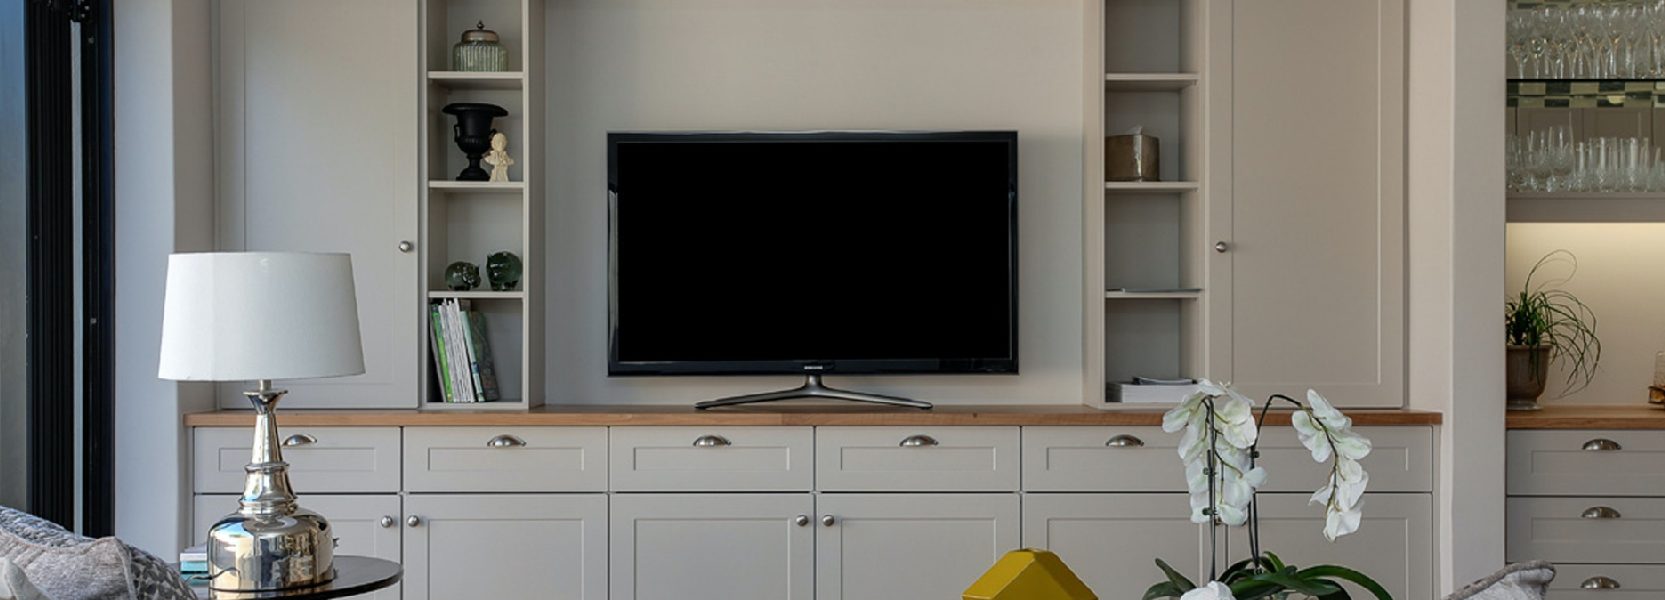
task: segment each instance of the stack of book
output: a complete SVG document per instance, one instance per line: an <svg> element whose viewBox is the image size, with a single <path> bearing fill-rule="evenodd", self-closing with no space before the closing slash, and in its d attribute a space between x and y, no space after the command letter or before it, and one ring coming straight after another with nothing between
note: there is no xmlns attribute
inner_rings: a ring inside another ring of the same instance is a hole
<svg viewBox="0 0 1665 600"><path fill-rule="evenodd" d="M468 300L448 299L430 304L430 341L439 388L445 402L468 403L498 401L499 393L490 345L487 340L484 314L471 310Z"/></svg>
<svg viewBox="0 0 1665 600"><path fill-rule="evenodd" d="M206 547L204 543L181 550L179 557L179 572L188 578L192 575L206 574L208 570Z"/></svg>

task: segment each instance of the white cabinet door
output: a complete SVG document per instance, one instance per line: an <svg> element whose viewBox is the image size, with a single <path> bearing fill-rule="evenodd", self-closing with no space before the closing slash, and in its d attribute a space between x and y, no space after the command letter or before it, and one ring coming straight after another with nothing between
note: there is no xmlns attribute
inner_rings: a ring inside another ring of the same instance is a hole
<svg viewBox="0 0 1665 600"><path fill-rule="evenodd" d="M818 517L815 552L816 600L868 600L882 598L956 598L1005 553L1020 546L1020 502L1017 494L821 494L817 500Z"/></svg>
<svg viewBox="0 0 1665 600"><path fill-rule="evenodd" d="M1204 527L1191 522L1188 494L1179 493L1156 494L1026 494L1023 498L1023 547L1047 549L1058 555L1086 585L1105 599L1138 597L1149 586L1164 580L1153 559L1160 558L1193 580L1205 578L1207 545Z"/></svg>
<svg viewBox="0 0 1665 600"><path fill-rule="evenodd" d="M1367 494L1362 504L1363 518L1359 531L1331 543L1322 536L1325 520L1323 508L1309 504L1310 494L1274 493L1260 495L1262 549L1276 554L1287 563L1305 567L1321 564L1332 564L1355 569L1375 579L1395 598L1435 598L1434 578L1435 558L1432 498L1430 494ZM1249 557L1246 529L1233 529L1232 533L1230 563ZM1374 598L1370 594L1351 584L1345 584L1354 599Z"/></svg>
<svg viewBox="0 0 1665 600"><path fill-rule="evenodd" d="M211 162L217 189L217 245L220 250L304 251L346 252L352 259L366 371L358 376L312 381L286 381L285 408L417 408L419 387L418 364L425 357L417 253L400 251L401 241L417 241L418 94L422 91L418 63L419 3L402 0L283 0L225 0L217 2L216 153ZM247 403L238 393L245 384L226 384L220 394L223 406L246 409Z"/></svg>
<svg viewBox="0 0 1665 600"><path fill-rule="evenodd" d="M301 506L324 516L335 533L337 556L348 555L369 556L397 562L401 561L401 497L390 494L368 495L327 495L303 495L298 498ZM238 495L199 495L194 498L193 545L205 541L210 527L222 517L238 509ZM370 600L400 600L400 586L396 585L363 597Z"/></svg>
<svg viewBox="0 0 1665 600"><path fill-rule="evenodd" d="M808 493L783 494L614 494L611 509L611 597L616 600L812 600L814 593L814 498Z"/></svg>
<svg viewBox="0 0 1665 600"><path fill-rule="evenodd" d="M1404 405L1405 37L1405 0L1244 0L1218 5L1231 9L1231 52L1213 84L1230 89L1230 104L1213 112L1228 151L1210 153L1211 207L1208 246L1209 377L1230 381L1250 397L1263 398L1274 391L1299 396L1306 388L1317 388L1341 406L1399 407Z"/></svg>
<svg viewBox="0 0 1665 600"><path fill-rule="evenodd" d="M410 495L405 500L404 546L405 568L405 600L445 600L465 598L556 598L567 600L601 600L606 599L607 497L601 494L549 495Z"/></svg>

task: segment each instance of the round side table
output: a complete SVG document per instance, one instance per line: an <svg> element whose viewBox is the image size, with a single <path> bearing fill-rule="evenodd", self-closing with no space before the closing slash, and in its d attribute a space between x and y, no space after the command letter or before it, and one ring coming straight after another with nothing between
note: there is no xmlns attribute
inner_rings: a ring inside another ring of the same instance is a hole
<svg viewBox="0 0 1665 600"><path fill-rule="evenodd" d="M224 600L270 600L274 599L297 600L320 600L355 596L386 588L398 582L402 575L402 568L398 563L373 557L347 555L334 557L335 580L319 586L270 591L234 592L210 590L206 579L195 579L187 581L199 599Z"/></svg>

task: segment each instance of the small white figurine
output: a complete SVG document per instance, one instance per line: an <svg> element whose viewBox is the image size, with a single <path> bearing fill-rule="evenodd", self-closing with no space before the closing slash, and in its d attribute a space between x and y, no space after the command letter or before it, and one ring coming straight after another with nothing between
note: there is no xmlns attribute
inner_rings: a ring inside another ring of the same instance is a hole
<svg viewBox="0 0 1665 600"><path fill-rule="evenodd" d="M509 167L516 163L506 151L507 137L502 133L495 133L491 139L491 149L484 158L484 162L491 166L489 181L494 182L508 182Z"/></svg>

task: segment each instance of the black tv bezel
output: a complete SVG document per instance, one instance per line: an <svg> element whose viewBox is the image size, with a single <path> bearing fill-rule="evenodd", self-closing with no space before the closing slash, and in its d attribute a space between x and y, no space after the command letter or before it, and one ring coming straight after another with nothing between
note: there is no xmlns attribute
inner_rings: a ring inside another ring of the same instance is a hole
<svg viewBox="0 0 1665 600"><path fill-rule="evenodd" d="M813 131L809 132L609 132L607 136L608 258L608 376L718 375L867 374L1015 374L1019 373L1018 320L1019 311L1018 214L1018 131ZM1008 222L1009 356L966 359L814 359L743 361L620 361L617 343L617 185L617 148L624 143L714 143L737 142L796 143L853 142L940 142L992 141L1006 143L1008 159Z"/></svg>

